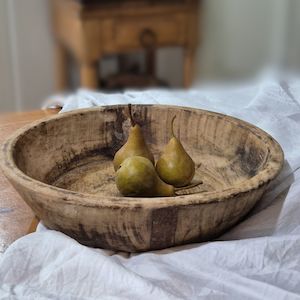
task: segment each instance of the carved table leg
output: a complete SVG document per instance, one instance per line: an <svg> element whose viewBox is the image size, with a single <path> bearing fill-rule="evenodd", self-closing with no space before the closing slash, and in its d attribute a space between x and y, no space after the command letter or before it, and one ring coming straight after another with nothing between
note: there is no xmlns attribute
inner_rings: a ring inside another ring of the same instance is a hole
<svg viewBox="0 0 300 300"><path fill-rule="evenodd" d="M184 52L184 87L186 88L190 87L191 84L194 76L195 66L195 50L193 49L185 49Z"/></svg>
<svg viewBox="0 0 300 300"><path fill-rule="evenodd" d="M55 46L56 71L56 90L59 91L63 91L67 89L68 87L68 62L67 51L65 47L59 42L57 42Z"/></svg>
<svg viewBox="0 0 300 300"><path fill-rule="evenodd" d="M98 73L98 64L95 62L80 62L80 82L81 86L86 88L93 89L97 89L98 87L99 78Z"/></svg>

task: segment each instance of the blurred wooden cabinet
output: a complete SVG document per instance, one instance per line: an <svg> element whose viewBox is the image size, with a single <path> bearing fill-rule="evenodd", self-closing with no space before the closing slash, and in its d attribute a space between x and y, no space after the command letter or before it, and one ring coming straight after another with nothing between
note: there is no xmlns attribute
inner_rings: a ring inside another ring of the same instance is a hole
<svg viewBox="0 0 300 300"><path fill-rule="evenodd" d="M97 88L99 80L98 63L103 56L109 54L120 54L149 47L180 46L184 47L184 86L189 86L192 80L195 51L197 46L198 28L198 0L163 0L159 1L117 0L52 0L57 52L57 89L65 89L67 85L67 62L66 58L67 52L71 53L79 64L81 85L90 88Z"/></svg>

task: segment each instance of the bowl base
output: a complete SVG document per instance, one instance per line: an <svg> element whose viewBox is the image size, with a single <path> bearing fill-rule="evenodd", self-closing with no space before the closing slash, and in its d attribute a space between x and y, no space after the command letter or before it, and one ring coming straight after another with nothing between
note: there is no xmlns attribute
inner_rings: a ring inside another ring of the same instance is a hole
<svg viewBox="0 0 300 300"><path fill-rule="evenodd" d="M109 196L120 196L115 183L115 172L113 166L112 159L105 155L97 155L95 156L89 156L78 160L75 166L71 165L64 168L64 173L51 182L51 185L61 188L78 192L91 194L95 195L99 194ZM196 164L196 170L194 178L190 185L175 192L178 195L184 195L215 191L226 187L224 180L220 175L218 168L215 169L204 165L204 164L200 162Z"/></svg>

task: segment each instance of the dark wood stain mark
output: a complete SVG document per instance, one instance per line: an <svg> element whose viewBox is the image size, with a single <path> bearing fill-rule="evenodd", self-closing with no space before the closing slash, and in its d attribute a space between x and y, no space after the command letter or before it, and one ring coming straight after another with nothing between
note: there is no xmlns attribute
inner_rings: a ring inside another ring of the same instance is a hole
<svg viewBox="0 0 300 300"><path fill-rule="evenodd" d="M105 109L105 113L107 113L114 114L116 117L114 122L106 122L105 125L105 129L107 131L103 133L106 135L109 133L111 134L111 139L112 137L111 144L108 146L113 150L112 153L113 155L120 149L125 142L126 136L123 130L123 124L126 119L127 119L125 107L118 107L116 108L109 108Z"/></svg>
<svg viewBox="0 0 300 300"><path fill-rule="evenodd" d="M248 147L244 146L244 147L239 146L236 151L236 155L238 155L242 158L240 160L241 162L241 169L250 177L252 177L256 175L262 166L264 159L267 155L261 149L252 144Z"/></svg>
<svg viewBox="0 0 300 300"><path fill-rule="evenodd" d="M41 122L39 126L39 131L40 135L44 136L42 135L46 136L48 131L47 128L47 123L45 122Z"/></svg>
<svg viewBox="0 0 300 300"><path fill-rule="evenodd" d="M119 251L133 252L138 251L132 244L128 236L121 236L115 232L99 233L93 229L88 229L88 233L82 224L79 224L79 232L72 230L63 231L62 228L60 230L79 241L81 244L92 247L100 247L106 249L111 249Z"/></svg>
<svg viewBox="0 0 300 300"><path fill-rule="evenodd" d="M170 207L166 208L156 209L152 211L152 225L150 245L150 249L160 249L172 246L174 245L176 229L177 229L177 217L178 211L177 207Z"/></svg>

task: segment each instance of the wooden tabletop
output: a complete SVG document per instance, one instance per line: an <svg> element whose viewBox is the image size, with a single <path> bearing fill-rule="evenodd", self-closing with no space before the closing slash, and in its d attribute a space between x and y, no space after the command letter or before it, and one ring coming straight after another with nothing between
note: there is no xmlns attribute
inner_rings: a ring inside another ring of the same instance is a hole
<svg viewBox="0 0 300 300"><path fill-rule="evenodd" d="M0 170L0 253L4 252L7 247L15 240L31 231L34 218L33 212L31 210L6 179ZM54 109L47 110L41 110L29 112L13 113L0 114L0 144L11 134L16 130L21 127L36 120L58 113L58 110Z"/></svg>

